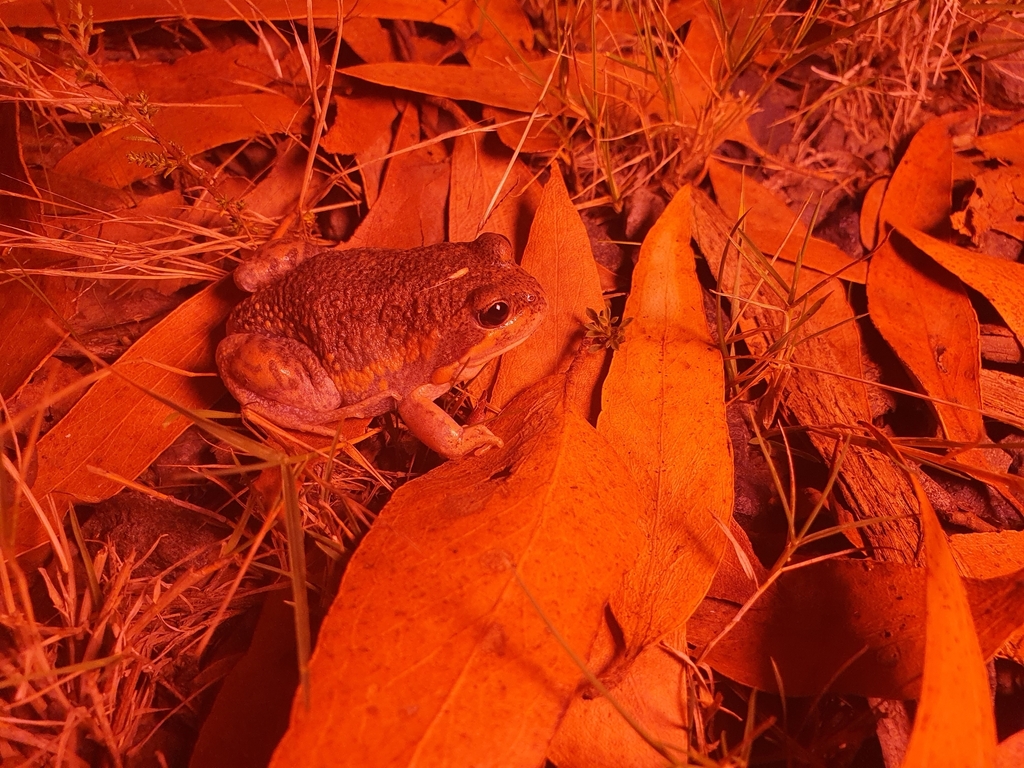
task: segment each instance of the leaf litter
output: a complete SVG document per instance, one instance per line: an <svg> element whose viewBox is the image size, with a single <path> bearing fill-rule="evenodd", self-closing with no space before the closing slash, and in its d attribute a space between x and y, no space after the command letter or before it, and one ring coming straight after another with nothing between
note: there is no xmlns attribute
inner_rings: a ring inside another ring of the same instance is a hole
<svg viewBox="0 0 1024 768"><path fill-rule="evenodd" d="M248 764L658 765L1013 764L1021 691L1021 481L1024 417L1020 280L1021 103L1012 78L1019 24L1005 7L815 3L808 9L745 2L367 3L339 18L337 4L160 5L14 3L0 12L0 132L11 151L0 162L0 435L0 597L4 601L0 759L18 764L215 766L243 753ZM344 423L333 439L244 420L213 374L212 353L236 294L224 277L262 242L289 232L336 245L410 247L473 237L500 231L548 293L554 312L533 338L441 403L468 423L488 418L506 447L439 466L393 416Z"/></svg>

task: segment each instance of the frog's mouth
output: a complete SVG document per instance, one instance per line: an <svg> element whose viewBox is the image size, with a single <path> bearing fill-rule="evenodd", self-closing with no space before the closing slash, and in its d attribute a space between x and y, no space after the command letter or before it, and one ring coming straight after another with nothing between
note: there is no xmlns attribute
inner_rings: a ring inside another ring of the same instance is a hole
<svg viewBox="0 0 1024 768"><path fill-rule="evenodd" d="M456 362L438 369L431 378L433 384L441 384L467 380L476 375L487 363L523 343L539 327L545 316L545 311L537 311L525 317L522 313L504 326L497 329L468 351Z"/></svg>

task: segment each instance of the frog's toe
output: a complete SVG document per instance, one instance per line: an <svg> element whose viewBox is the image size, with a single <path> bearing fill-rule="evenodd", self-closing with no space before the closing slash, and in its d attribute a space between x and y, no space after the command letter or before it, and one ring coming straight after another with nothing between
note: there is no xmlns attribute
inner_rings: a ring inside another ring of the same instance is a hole
<svg viewBox="0 0 1024 768"><path fill-rule="evenodd" d="M493 447L500 448L504 446L503 440L484 425L474 425L463 428L458 444L457 451L459 456L470 455L480 455Z"/></svg>

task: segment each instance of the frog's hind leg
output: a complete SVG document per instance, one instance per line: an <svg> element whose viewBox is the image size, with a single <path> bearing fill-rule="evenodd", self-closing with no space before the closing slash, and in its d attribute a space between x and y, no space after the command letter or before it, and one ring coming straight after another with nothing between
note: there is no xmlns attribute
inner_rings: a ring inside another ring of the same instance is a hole
<svg viewBox="0 0 1024 768"><path fill-rule="evenodd" d="M247 333L229 335L219 344L216 355L218 368L228 389L244 408L250 409L285 427L304 430L348 415L341 406L342 398L336 386L313 352L306 345L292 339Z"/></svg>

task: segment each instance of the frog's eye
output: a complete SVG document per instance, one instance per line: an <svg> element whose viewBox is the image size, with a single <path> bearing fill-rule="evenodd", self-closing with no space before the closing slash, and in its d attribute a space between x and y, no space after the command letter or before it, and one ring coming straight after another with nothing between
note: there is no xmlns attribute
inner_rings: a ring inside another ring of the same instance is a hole
<svg viewBox="0 0 1024 768"><path fill-rule="evenodd" d="M486 308L478 313L478 319L481 325L486 328L495 328L501 325L508 319L511 309L508 303L501 301L495 301Z"/></svg>

